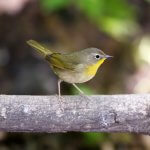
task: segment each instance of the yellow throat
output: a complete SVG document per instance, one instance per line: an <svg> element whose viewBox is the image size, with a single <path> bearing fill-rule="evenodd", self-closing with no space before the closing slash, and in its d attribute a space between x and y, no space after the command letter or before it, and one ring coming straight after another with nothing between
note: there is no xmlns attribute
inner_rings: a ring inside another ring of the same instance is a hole
<svg viewBox="0 0 150 150"><path fill-rule="evenodd" d="M99 60L97 63L90 66L89 65L85 72L86 75L93 76L95 75L98 69L99 68L106 58L102 58L104 59Z"/></svg>

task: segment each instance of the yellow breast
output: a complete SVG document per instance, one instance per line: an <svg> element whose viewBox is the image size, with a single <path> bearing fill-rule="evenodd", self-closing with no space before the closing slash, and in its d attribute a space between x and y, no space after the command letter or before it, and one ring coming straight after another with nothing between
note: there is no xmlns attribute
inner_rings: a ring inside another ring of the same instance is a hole
<svg viewBox="0 0 150 150"><path fill-rule="evenodd" d="M85 72L87 74L85 75L94 76L95 75L98 69L104 61L106 58L102 58L104 59L99 60L97 63L90 66L89 65Z"/></svg>

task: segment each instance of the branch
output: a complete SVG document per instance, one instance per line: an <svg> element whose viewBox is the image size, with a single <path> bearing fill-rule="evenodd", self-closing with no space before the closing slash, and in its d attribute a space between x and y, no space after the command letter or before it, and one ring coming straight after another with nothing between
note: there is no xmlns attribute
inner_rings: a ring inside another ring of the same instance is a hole
<svg viewBox="0 0 150 150"><path fill-rule="evenodd" d="M57 96L32 96L4 95L0 95L0 131L23 132L48 132L52 133L57 132L78 131L85 132L128 132L150 134L150 94L144 95L112 95L104 96L106 95L88 96L63 96L62 98L63 102L60 107L60 104Z"/></svg>

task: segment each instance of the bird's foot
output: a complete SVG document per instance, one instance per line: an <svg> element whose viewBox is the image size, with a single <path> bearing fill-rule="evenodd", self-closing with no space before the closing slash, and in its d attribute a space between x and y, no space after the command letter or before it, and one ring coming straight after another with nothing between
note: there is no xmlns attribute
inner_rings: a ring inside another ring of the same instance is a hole
<svg viewBox="0 0 150 150"><path fill-rule="evenodd" d="M64 103L63 99L64 99L62 96L58 95L59 108L63 113L64 111Z"/></svg>
<svg viewBox="0 0 150 150"><path fill-rule="evenodd" d="M84 97L82 98L86 98L90 100L91 100L88 95L84 94L85 93L80 93L80 96Z"/></svg>

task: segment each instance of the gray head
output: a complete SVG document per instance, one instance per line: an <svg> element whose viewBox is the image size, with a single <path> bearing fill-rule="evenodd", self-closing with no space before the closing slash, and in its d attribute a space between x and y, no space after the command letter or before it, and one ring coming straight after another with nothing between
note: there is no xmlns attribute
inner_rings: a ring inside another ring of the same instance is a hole
<svg viewBox="0 0 150 150"><path fill-rule="evenodd" d="M101 50L97 48L89 48L85 49L81 51L83 56L82 60L83 58L84 62L85 60L87 64L88 61L88 64L93 64L102 59L106 59L113 56L106 55L102 50Z"/></svg>

